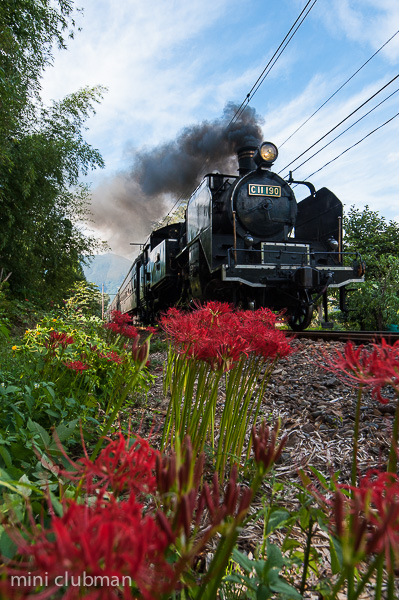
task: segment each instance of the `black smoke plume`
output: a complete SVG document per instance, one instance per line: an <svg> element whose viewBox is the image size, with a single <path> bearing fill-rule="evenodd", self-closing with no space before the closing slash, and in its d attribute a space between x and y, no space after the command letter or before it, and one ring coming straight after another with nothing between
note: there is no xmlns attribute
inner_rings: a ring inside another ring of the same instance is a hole
<svg viewBox="0 0 399 600"><path fill-rule="evenodd" d="M247 107L238 119L231 122L239 107L230 102L224 109L223 117L213 122L206 122L184 128L175 140L150 149L145 149L137 152L130 172L120 173L93 191L92 210L97 230L106 238L113 251L126 256L131 253L130 242L144 242L153 228L154 223L163 218L179 198L187 199L198 184L205 173L216 170L233 174L237 174L237 161L235 156L238 148L247 145L259 145L262 141L261 120L254 109Z"/></svg>

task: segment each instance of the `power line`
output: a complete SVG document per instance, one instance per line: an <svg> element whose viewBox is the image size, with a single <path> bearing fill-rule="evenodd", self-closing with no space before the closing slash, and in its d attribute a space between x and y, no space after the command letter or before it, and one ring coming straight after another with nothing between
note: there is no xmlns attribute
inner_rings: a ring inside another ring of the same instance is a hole
<svg viewBox="0 0 399 600"><path fill-rule="evenodd" d="M314 116L352 79L382 50L399 32L399 29L365 62L327 99L321 106L300 125L283 143L279 144L279 149L300 130L304 125L308 123L310 119Z"/></svg>
<svg viewBox="0 0 399 600"><path fill-rule="evenodd" d="M352 124L317 151L294 169L295 171L301 167L327 147L335 141L350 129L379 107L388 100L399 91L399 88L398 88L388 96L374 107L367 112Z"/></svg>
<svg viewBox="0 0 399 600"><path fill-rule="evenodd" d="M360 105L325 134L289 163L285 167L279 171L279 174L303 156L331 133L346 121L387 87L397 79L399 78L399 74L398 74Z"/></svg>
<svg viewBox="0 0 399 600"><path fill-rule="evenodd" d="M240 117L249 102L253 97L279 58L294 36L295 34L318 0L313 0L313 3L299 24L294 31L293 30L312 0L308 0L306 4L282 41L273 55L255 82L231 120L227 127L228 128ZM286 44L284 44L288 37L289 38ZM291 37L289 37L292 31ZM279 54L280 48L281 52Z"/></svg>
<svg viewBox="0 0 399 600"><path fill-rule="evenodd" d="M339 158L344 154L359 144L374 133L392 121L399 116L399 112L392 117L376 128L370 132L368 134L351 146L349 147L334 158L323 165L323 166L306 177L305 180L307 180L314 175Z"/></svg>
<svg viewBox="0 0 399 600"><path fill-rule="evenodd" d="M258 90L269 73L304 21L318 0L308 0L306 4L269 61L257 79L241 104L226 127L227 131L231 125L239 119L249 102ZM183 192L176 201L168 212L165 218L167 219L180 204L184 198L186 198L191 189L190 190ZM209 157L206 158L199 171L202 172L209 161ZM309 9L303 17L301 21L300 20L307 8L312 3ZM300 24L295 28L299 20ZM293 32L291 36L289 35ZM285 41L289 38L287 42Z"/></svg>

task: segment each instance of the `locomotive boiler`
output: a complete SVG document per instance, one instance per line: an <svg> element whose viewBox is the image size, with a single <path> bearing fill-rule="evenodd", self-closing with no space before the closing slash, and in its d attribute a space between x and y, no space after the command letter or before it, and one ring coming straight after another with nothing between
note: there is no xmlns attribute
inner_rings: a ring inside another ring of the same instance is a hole
<svg viewBox="0 0 399 600"><path fill-rule="evenodd" d="M110 307L139 317L146 322L152 321L160 311L174 305L186 306L195 301L217 300L232 303L244 309L267 307L279 311L284 310L289 324L295 331L309 327L315 305L322 301L327 321L327 292L329 288L339 288L341 309L345 310L345 293L347 284L362 281L364 267L359 255L347 256L342 249L342 202L329 190L323 187L317 191L310 182L286 181L270 170L279 152L274 144L265 141L260 147L246 146L238 150L238 176L216 172L208 173L188 201L184 222L164 226L153 231L128 273ZM297 203L291 184L306 185L310 194L303 200Z"/></svg>

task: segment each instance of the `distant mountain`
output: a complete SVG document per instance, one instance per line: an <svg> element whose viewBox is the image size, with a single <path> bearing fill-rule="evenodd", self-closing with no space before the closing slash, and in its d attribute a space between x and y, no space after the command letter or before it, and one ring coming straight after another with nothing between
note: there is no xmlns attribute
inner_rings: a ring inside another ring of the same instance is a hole
<svg viewBox="0 0 399 600"><path fill-rule="evenodd" d="M104 292L110 295L112 300L114 295L117 291L133 262L124 257L111 253L94 256L90 265L83 268L87 281L91 282L97 285L101 291L103 283L104 285Z"/></svg>

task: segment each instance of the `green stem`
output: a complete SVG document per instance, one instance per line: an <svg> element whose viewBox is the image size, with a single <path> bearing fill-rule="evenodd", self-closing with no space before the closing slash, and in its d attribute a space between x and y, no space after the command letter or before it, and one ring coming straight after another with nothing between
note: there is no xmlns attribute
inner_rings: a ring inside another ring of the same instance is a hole
<svg viewBox="0 0 399 600"><path fill-rule="evenodd" d="M108 419L101 433L98 441L90 458L92 462L95 460L99 453L104 442L104 439L108 433L121 407L129 392L134 385L137 379L140 369L138 369L131 380L130 385L126 385L124 392L120 397Z"/></svg>
<svg viewBox="0 0 399 600"><path fill-rule="evenodd" d="M387 596L387 600L394 600L395 598L394 594L395 592L395 578L393 568L394 570L394 562L395 558L393 548L392 546L389 551L390 551L391 567L390 571L388 573L388 581Z"/></svg>
<svg viewBox="0 0 399 600"><path fill-rule="evenodd" d="M391 443L387 471L389 472L396 473L397 461L397 448L398 440L399 418L399 399L396 405L395 417L394 421L393 428Z"/></svg>
<svg viewBox="0 0 399 600"><path fill-rule="evenodd" d="M363 385L360 385L358 391L356 407L355 418L354 430L353 441L353 456L352 460L351 481L351 485L356 488L357 480L357 467L358 445L359 431L361 402L363 389Z"/></svg>
<svg viewBox="0 0 399 600"><path fill-rule="evenodd" d="M338 591L341 589L347 577L348 571L348 567L347 567L345 568L344 568L340 576L334 586L331 593L328 597L332 600L336 600Z"/></svg>
<svg viewBox="0 0 399 600"><path fill-rule="evenodd" d="M220 587L220 583L224 575L230 557L238 536L238 523L235 523L232 527L232 529L229 534L221 539L219 543L210 566L207 578L210 579L205 585L201 585L195 598L197 600L212 600L216 598Z"/></svg>
<svg viewBox="0 0 399 600"><path fill-rule="evenodd" d="M377 567L376 579L375 590L375 594L374 596L375 600L381 600L382 589L383 577L383 570L384 564L383 557L381 554L378 558L380 559L378 564Z"/></svg>
<svg viewBox="0 0 399 600"><path fill-rule="evenodd" d="M310 557L311 543L313 535L313 528L314 522L312 518L310 517L305 550L304 559L304 563L302 577L300 588L300 594L303 595L304 593L307 577L309 565Z"/></svg>
<svg viewBox="0 0 399 600"><path fill-rule="evenodd" d="M359 585L350 600L357 600L360 595L364 589L374 571L377 570L377 574L380 567L383 567L383 554L379 554L369 566L368 570L363 577ZM376 600L377 600L377 596L375 596ZM380 600L380 595L378 597Z"/></svg>

